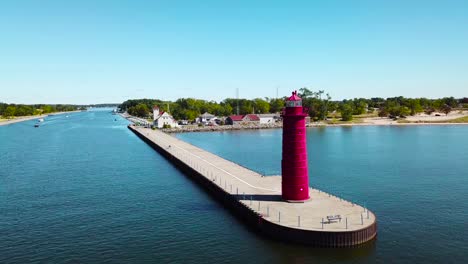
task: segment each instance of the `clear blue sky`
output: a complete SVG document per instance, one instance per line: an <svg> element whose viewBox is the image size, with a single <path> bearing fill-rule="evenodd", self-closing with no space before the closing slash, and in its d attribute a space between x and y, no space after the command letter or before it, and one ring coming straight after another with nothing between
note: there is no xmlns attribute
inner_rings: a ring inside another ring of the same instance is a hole
<svg viewBox="0 0 468 264"><path fill-rule="evenodd" d="M278 88L280 96L289 94L291 90L305 86L313 90L324 89L335 99L362 97L385 97L396 96L419 97L468 96L468 1L371 0L367 1L347 0L262 1L248 0L185 1L171 0L163 1L111 0L47 1L1 0L0 5L0 101L14 103L88 103L121 102L130 98L157 98L168 100L184 97L218 100L235 96L238 87L242 98L275 97Z"/></svg>

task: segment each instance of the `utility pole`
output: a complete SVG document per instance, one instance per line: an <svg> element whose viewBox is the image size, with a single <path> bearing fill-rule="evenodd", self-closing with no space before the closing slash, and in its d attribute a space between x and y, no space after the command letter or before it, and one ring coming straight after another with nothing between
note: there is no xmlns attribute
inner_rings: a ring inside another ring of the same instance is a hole
<svg viewBox="0 0 468 264"><path fill-rule="evenodd" d="M237 101L236 99L237 103L237 115L239 115L239 88L236 88L236 93Z"/></svg>

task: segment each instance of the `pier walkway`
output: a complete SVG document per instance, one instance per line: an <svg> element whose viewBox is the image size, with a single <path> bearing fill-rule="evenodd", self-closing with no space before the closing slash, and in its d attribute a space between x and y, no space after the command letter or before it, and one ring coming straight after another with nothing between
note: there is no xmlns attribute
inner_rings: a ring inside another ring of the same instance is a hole
<svg viewBox="0 0 468 264"><path fill-rule="evenodd" d="M291 203L281 200L281 176L263 176L240 165L220 157L160 131L147 128L133 126L129 128L146 138L180 161L184 163L217 186L237 199L241 203L257 213L265 220L283 226L296 229L326 232L339 232L343 233L366 229L371 227L375 230L376 217L372 212L361 206L316 189L310 188L311 199L303 203ZM376 235L373 231L372 238Z"/></svg>

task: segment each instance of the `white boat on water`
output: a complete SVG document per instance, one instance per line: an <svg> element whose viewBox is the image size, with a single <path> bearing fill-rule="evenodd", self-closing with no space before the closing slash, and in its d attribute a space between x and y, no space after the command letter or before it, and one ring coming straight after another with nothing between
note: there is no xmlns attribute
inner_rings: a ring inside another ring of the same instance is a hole
<svg viewBox="0 0 468 264"><path fill-rule="evenodd" d="M45 119L42 118L38 119L38 122L44 122L44 120Z"/></svg>

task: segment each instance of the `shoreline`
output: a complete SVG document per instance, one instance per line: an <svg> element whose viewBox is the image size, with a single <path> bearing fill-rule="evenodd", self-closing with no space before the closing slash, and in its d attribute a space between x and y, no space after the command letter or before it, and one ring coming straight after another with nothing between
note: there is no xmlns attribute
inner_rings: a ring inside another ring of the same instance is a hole
<svg viewBox="0 0 468 264"><path fill-rule="evenodd" d="M363 123L343 124L322 124L309 126L309 127L332 126L330 127L337 126L419 126L448 125L468 125L468 123L453 123L445 122L447 123L439 122L416 122L412 123L378 123L380 124L372 123Z"/></svg>
<svg viewBox="0 0 468 264"><path fill-rule="evenodd" d="M213 126L206 126L200 127L191 125L182 127L175 128L171 128L159 129L163 132L168 133L180 133L203 132L220 132L229 131L252 130L279 129L283 127L281 123L276 123L274 124L262 124L231 125ZM450 126L452 125L457 126L461 126L468 125L466 122L462 123L438 122L418 122L398 123L397 121L382 119L383 122L373 123L375 122L349 123L330 124L320 123L310 123L305 126L309 128L314 127L318 128L321 127L342 127L365 126L398 126L396 127L405 126ZM135 123L135 120L140 120L140 119L127 114L127 115L120 113L118 114L124 118L133 123Z"/></svg>
<svg viewBox="0 0 468 264"><path fill-rule="evenodd" d="M277 129L282 128L282 125L278 125L272 126L271 125L265 126L228 126L224 126L208 127L198 127L176 128L172 128L162 129L160 130L166 133L180 133L203 132L218 132L229 131L252 130ZM453 125L458 126L468 125L468 123L439 123L433 122L431 123L382 123L378 124L372 123L360 123L338 124L311 124L307 125L308 128L333 127L342 127L365 126L394 126L398 127L403 126L449 126Z"/></svg>
<svg viewBox="0 0 468 264"><path fill-rule="evenodd" d="M4 126L13 124L21 122L28 121L41 118L44 118L50 115L56 116L54 115L59 115L67 113L71 113L82 112L78 110L76 111L62 112L58 112L33 116L20 117L9 120L4 121L0 121L0 126Z"/></svg>

